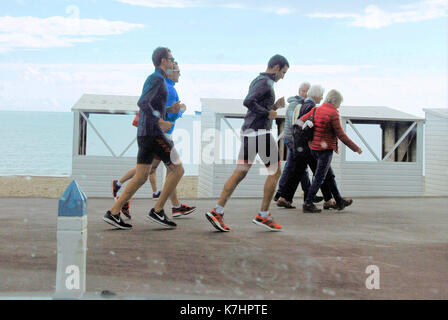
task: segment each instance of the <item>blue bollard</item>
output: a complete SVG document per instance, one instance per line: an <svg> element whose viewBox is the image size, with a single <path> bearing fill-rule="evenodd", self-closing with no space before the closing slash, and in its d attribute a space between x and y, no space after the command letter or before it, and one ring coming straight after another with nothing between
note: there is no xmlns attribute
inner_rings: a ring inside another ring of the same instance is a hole
<svg viewBox="0 0 448 320"><path fill-rule="evenodd" d="M81 190L79 186L75 180L73 180L64 192L59 200L58 205L58 216L84 216L87 211L87 198L83 191Z"/></svg>

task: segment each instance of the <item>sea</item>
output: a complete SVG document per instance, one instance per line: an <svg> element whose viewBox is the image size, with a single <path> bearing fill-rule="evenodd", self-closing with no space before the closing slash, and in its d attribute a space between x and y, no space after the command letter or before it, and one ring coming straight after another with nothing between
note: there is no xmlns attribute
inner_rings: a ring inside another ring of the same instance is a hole
<svg viewBox="0 0 448 320"><path fill-rule="evenodd" d="M31 176L70 176L71 172L73 141L73 112L11 111L0 111L0 176L16 175ZM131 125L134 115L130 114L124 115L113 114L109 115L91 114L89 120L93 126L88 125L87 136L87 155L100 156L118 156L133 157L137 156L136 128ZM184 165L186 174L191 176L198 175L200 156L201 135L200 126L200 114L186 114L176 122L173 139L180 154ZM239 140L234 134L239 131L242 124L242 119L230 119L226 122L221 122L222 159L236 159L240 144ZM381 151L381 129L377 126L362 126L357 128L368 141L373 150L379 155ZM375 161L374 157L370 154L357 137L348 127L347 133L355 142L362 146L365 152L360 156L347 151L347 160Z"/></svg>

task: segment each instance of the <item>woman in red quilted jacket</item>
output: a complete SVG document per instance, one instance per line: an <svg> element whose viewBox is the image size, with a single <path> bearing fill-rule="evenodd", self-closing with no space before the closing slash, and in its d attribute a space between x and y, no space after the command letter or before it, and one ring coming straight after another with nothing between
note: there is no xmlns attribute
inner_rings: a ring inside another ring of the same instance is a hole
<svg viewBox="0 0 448 320"><path fill-rule="evenodd" d="M306 197L303 207L303 212L321 212L313 203L313 199L325 179L328 172L331 178L329 182L330 189L337 203L337 209L341 210L353 203L353 199L342 198L338 190L334 175L330 166L334 150L338 154L338 139L340 140L353 151L361 154L362 150L347 136L341 126L338 109L343 101L342 95L336 90L331 90L327 95L323 104L316 109L314 120L314 135L313 139L309 144L313 156L317 161L317 165L311 186ZM314 109L299 119L304 122L311 119Z"/></svg>

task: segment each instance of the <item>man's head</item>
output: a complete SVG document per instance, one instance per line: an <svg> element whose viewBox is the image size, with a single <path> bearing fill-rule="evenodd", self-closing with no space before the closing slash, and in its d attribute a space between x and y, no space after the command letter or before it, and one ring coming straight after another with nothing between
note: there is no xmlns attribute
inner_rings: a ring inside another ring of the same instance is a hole
<svg viewBox="0 0 448 320"><path fill-rule="evenodd" d="M307 98L308 91L310 88L310 83L308 82L304 82L299 86L299 90L298 92L300 97L304 98L303 99Z"/></svg>
<svg viewBox="0 0 448 320"><path fill-rule="evenodd" d="M173 67L174 58L172 56L170 49L169 49L165 47L159 47L155 49L153 53L152 58L153 63L156 68L160 68L165 71L169 69L172 69Z"/></svg>
<svg viewBox="0 0 448 320"><path fill-rule="evenodd" d="M172 69L167 70L167 77L173 81L173 82L177 83L179 80L180 74L180 70L177 62L175 61Z"/></svg>
<svg viewBox="0 0 448 320"><path fill-rule="evenodd" d="M335 108L339 108L343 100L343 98L341 94L336 90L333 89L329 91L325 99L325 103L327 103L332 104Z"/></svg>
<svg viewBox="0 0 448 320"><path fill-rule="evenodd" d="M323 86L318 85L314 85L310 87L308 91L308 97L312 98L315 102L316 104L320 103L323 98L324 90L325 89L321 87Z"/></svg>
<svg viewBox="0 0 448 320"><path fill-rule="evenodd" d="M283 79L285 75L289 68L289 63L286 58L282 56L277 54L270 59L268 63L268 67L266 71L268 73L274 73L275 75L275 80L273 81L277 82L281 79Z"/></svg>

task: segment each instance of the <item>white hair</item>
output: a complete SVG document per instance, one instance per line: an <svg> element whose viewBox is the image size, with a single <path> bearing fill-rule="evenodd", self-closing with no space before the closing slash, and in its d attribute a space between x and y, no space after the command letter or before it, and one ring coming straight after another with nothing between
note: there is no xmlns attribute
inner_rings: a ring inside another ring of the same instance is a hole
<svg viewBox="0 0 448 320"><path fill-rule="evenodd" d="M312 85L308 91L308 97L315 98L322 98L325 90L324 89L321 85Z"/></svg>
<svg viewBox="0 0 448 320"><path fill-rule="evenodd" d="M299 91L306 89L309 89L311 85L310 84L309 82L302 82L304 83L300 84L299 89Z"/></svg>
<svg viewBox="0 0 448 320"><path fill-rule="evenodd" d="M325 103L329 103L334 105L335 106L340 106L343 100L341 93L334 89L333 89L329 91L325 99Z"/></svg>

